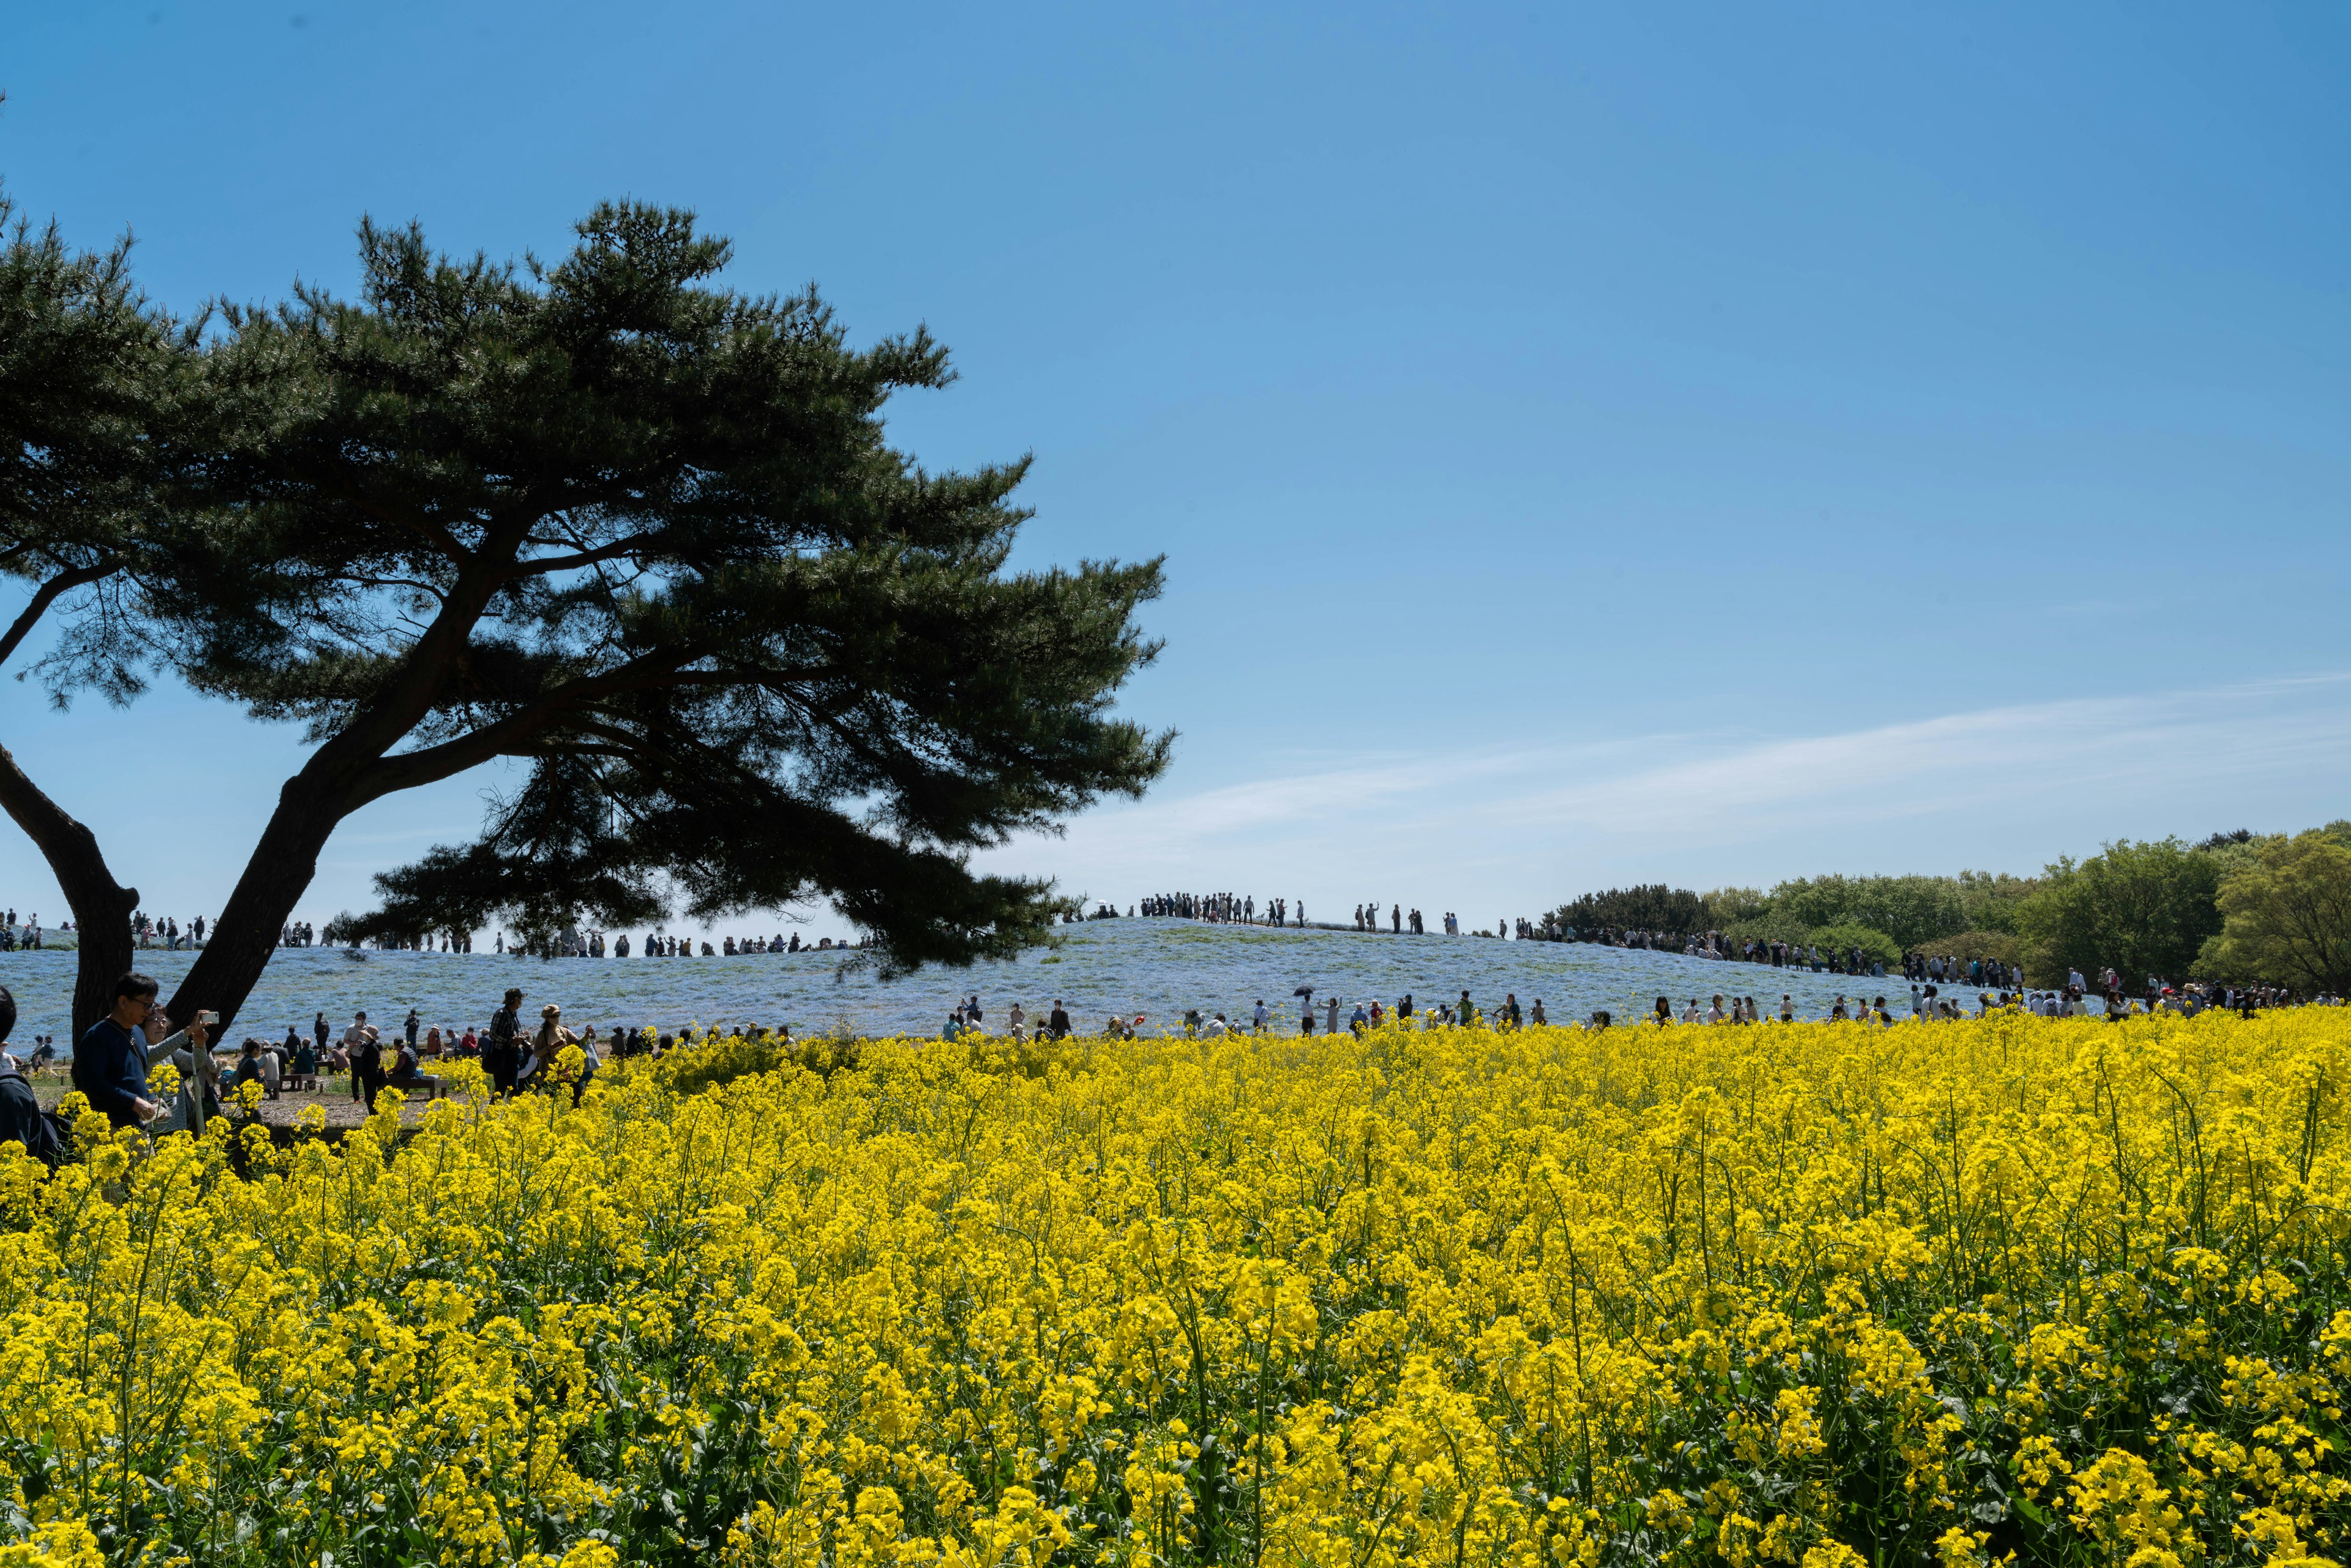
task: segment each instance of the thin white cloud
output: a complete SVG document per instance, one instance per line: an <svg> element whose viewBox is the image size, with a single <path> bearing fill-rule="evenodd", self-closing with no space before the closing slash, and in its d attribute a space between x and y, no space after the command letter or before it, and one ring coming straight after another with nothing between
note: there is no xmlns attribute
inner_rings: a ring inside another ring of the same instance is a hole
<svg viewBox="0 0 2351 1568"><path fill-rule="evenodd" d="M2032 842L2043 824L2098 821L2108 838L2151 816L2178 826L2267 824L2264 809L2351 815L2351 804L2328 807L2351 760L2351 672L2137 695L2014 705L1807 737L1655 735L1579 745L1369 757L1095 812L1079 819L1050 849L1027 842L1002 852L1007 862L1055 872L1072 891L1244 885L1328 890L1438 879L1552 885L1572 867L1635 867L1707 847L1777 843L1819 858L1818 870L1923 842Z"/></svg>
<svg viewBox="0 0 2351 1568"><path fill-rule="evenodd" d="M2351 674L2141 696L2022 705L1879 727L1851 733L1751 744L1632 774L1594 779L1523 797L1498 810L1517 823L1574 822L1623 833L1650 827L1679 831L1717 817L1750 824L1757 811L1820 815L1915 816L2081 786L2110 784L2160 771L2175 781L2224 779L2351 755Z"/></svg>

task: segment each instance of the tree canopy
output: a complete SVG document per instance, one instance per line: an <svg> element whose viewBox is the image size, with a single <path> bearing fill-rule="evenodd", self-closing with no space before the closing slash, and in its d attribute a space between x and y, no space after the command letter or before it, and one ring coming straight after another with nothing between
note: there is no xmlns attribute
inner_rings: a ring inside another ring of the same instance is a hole
<svg viewBox="0 0 2351 1568"><path fill-rule="evenodd" d="M2017 909L2018 932L2026 947L2028 974L2034 983L2057 984L2073 969L2091 977L2109 964L2134 987L2148 975L2171 979L2185 977L2205 941L2221 928L2217 901L2221 868L2213 857L2175 838L2135 843L2126 839L2105 845L2102 853L2077 863L2067 857L2048 867L2037 891Z"/></svg>
<svg viewBox="0 0 2351 1568"><path fill-rule="evenodd" d="M1588 894L1560 906L1550 917L1560 925L1587 931L1605 926L1624 930L1646 930L1685 936L1709 929L1709 912L1704 899L1691 890L1671 888L1662 883Z"/></svg>
<svg viewBox="0 0 2351 1568"><path fill-rule="evenodd" d="M2198 961L2198 971L2220 979L2248 980L2340 996L2351 995L2351 823L2339 822L2293 836L2260 840L2220 885L2217 899L2223 929L2206 943Z"/></svg>
<svg viewBox="0 0 2351 1568"><path fill-rule="evenodd" d="M1134 618L1161 585L1158 560L1012 570L1025 458L966 473L928 473L886 443L882 413L892 393L951 382L946 352L920 329L857 348L819 295L747 296L714 286L729 249L681 212L627 203L598 207L557 264L438 255L417 229L360 225L363 284L355 300L301 286L280 306L223 308L218 335L183 350L183 392L152 411L151 526L117 589L136 612L136 643L90 595L70 608L61 638L80 662L51 667L61 692L99 685L150 651L192 685L263 719L300 723L312 743L172 1007L235 1009L261 969L334 826L369 801L501 760L516 770L477 836L386 874L372 929L420 933L512 922L531 935L573 921L632 924L677 907L696 917L826 898L870 933L885 967L1002 956L1041 939L1059 901L1041 881L974 873L970 853L1056 824L1106 792L1140 793L1165 767L1171 738L1114 715L1116 691L1155 652Z"/></svg>
<svg viewBox="0 0 2351 1568"><path fill-rule="evenodd" d="M0 637L0 664L9 660L54 613L61 622L38 666L61 701L69 689L94 688L120 704L144 688L134 618L145 587L153 584L164 518L156 432L182 393L196 337L143 298L131 278L127 237L101 252L75 251L53 224L37 229L0 194L0 570L29 586L28 601ZM77 1019L103 1009L110 982L130 962L129 916L139 895L117 883L92 832L44 791L5 747L0 747L0 805L44 853L83 929L76 1002Z"/></svg>
<svg viewBox="0 0 2351 1568"><path fill-rule="evenodd" d="M1771 913L1813 928L1855 925L1883 933L1900 949L1913 948L1937 936L1966 928L1959 884L1951 877L1921 875L1850 877L1834 874L1782 883L1772 890Z"/></svg>

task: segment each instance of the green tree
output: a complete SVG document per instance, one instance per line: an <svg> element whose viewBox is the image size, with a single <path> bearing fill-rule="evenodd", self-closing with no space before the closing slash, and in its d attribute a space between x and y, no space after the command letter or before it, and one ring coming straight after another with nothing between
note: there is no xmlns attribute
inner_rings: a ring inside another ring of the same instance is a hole
<svg viewBox="0 0 2351 1568"><path fill-rule="evenodd" d="M1858 948L1865 960L1874 960L1893 968L1899 965L1903 949L1886 933L1856 922L1845 921L1813 930L1804 938L1808 946L1818 946L1824 956L1847 957L1853 949Z"/></svg>
<svg viewBox="0 0 2351 1568"><path fill-rule="evenodd" d="M141 297L131 276L127 238L102 252L76 252L53 225L36 229L0 197L0 571L29 586L28 601L0 638L0 664L14 657L46 620L57 616L63 630L39 667L59 695L73 686L93 687L118 703L128 702L143 685L135 656L134 609L158 564L144 549L156 532L157 457L152 434L180 389L193 338ZM117 882L92 831L51 797L0 747L0 804L50 864L79 932L75 1030L110 1006L112 981L131 964L130 918L140 895Z"/></svg>
<svg viewBox="0 0 2351 1568"><path fill-rule="evenodd" d="M2066 857L2047 867L2038 889L2016 908L2018 933L2025 946L2028 977L2035 984L2060 984L2071 969L2090 977L2110 965L2134 987L2143 976L2182 977L2188 973L2204 942L2220 929L2219 866L2213 858L2175 838L2135 843L2126 839L2105 845L2101 854L2077 863Z"/></svg>
<svg viewBox="0 0 2351 1568"><path fill-rule="evenodd" d="M1952 878L1924 875L1848 877L1834 874L1782 883L1772 890L1771 912L1813 929L1842 925L1861 925L1880 932L1905 948L1914 947L1935 936L1964 929L1967 923L1957 883Z"/></svg>
<svg viewBox="0 0 2351 1568"><path fill-rule="evenodd" d="M1044 939L1060 901L1040 881L973 873L967 857L1115 792L1139 794L1164 768L1172 739L1113 715L1115 692L1154 653L1134 616L1160 589L1159 561L1009 571L1025 460L966 474L927 474L885 443L881 413L893 392L951 382L946 352L920 330L857 349L816 293L754 298L711 286L729 250L679 211L602 205L556 266L436 256L416 230L360 225L363 289L355 302L306 286L280 308L225 310L227 331L204 350L188 402L159 423L171 521L137 590L141 635L191 685L265 719L302 723L315 749L291 779L171 1009L235 1010L261 972L334 827L369 802L497 761L520 770L476 838L386 875L371 930L418 933L515 923L531 936L574 919L630 925L677 905L700 917L825 897L872 935L885 968L1002 956ZM86 612L74 625L110 657L126 650Z"/></svg>
<svg viewBox="0 0 2351 1568"><path fill-rule="evenodd" d="M1646 930L1684 936L1711 929L1710 913L1704 900L1692 890L1670 888L1665 884L1645 884L1634 887L1585 894L1560 907L1549 916L1560 925L1574 926L1581 934L1604 926L1624 930Z"/></svg>
<svg viewBox="0 0 2351 1568"><path fill-rule="evenodd" d="M1714 925L1724 927L1761 918L1770 913L1771 906L1771 897L1757 887L1726 887L1706 893L1702 897Z"/></svg>
<svg viewBox="0 0 2351 1568"><path fill-rule="evenodd" d="M2211 978L2256 981L2337 995L2351 994L2351 850L2331 828L2262 841L2251 859L2222 882L2217 900L2224 924L2221 932L2205 944L2197 971Z"/></svg>
<svg viewBox="0 0 2351 1568"><path fill-rule="evenodd" d="M2017 909L2038 888L2038 879L1999 873L1962 870L1955 880L1964 923L1959 931L2015 933Z"/></svg>

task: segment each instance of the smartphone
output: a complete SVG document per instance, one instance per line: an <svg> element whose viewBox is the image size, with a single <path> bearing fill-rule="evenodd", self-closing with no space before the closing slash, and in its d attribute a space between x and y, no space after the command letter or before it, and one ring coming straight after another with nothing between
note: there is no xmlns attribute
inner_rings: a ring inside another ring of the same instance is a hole
<svg viewBox="0 0 2351 1568"><path fill-rule="evenodd" d="M219 1019L217 1012L213 1009L199 1009L194 1021L198 1025L209 1028L217 1026Z"/></svg>

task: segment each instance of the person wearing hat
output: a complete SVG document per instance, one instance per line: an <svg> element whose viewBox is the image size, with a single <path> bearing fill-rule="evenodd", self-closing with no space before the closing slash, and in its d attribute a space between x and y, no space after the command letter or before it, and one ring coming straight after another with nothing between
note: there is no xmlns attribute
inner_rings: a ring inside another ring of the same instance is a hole
<svg viewBox="0 0 2351 1568"><path fill-rule="evenodd" d="M511 1095L516 1092L522 1052L518 1012L525 995L521 988L509 988L505 994L504 1006L495 1014L482 1045L482 1061L497 1091Z"/></svg>

